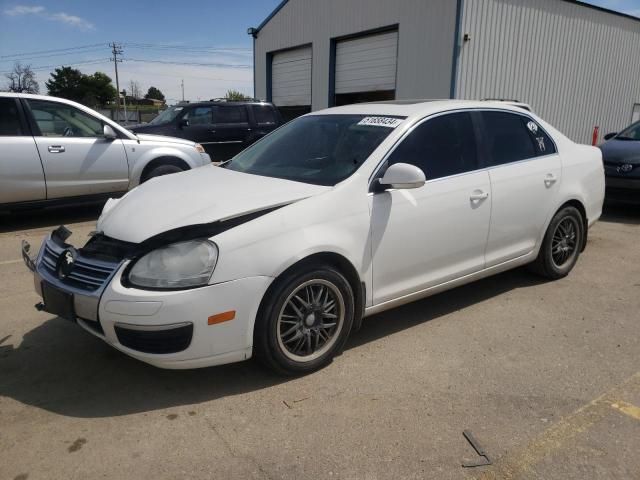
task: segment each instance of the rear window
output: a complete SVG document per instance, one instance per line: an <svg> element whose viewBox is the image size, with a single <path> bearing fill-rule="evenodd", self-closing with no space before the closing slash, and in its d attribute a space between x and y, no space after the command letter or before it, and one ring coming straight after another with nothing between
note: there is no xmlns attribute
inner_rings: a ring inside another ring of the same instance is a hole
<svg viewBox="0 0 640 480"><path fill-rule="evenodd" d="M14 98L0 98L0 136L20 136L23 134L18 113L16 102Z"/></svg>
<svg viewBox="0 0 640 480"><path fill-rule="evenodd" d="M252 105L251 107L253 111L256 123L262 125L275 125L277 122L276 114L274 110L271 106L267 105Z"/></svg>

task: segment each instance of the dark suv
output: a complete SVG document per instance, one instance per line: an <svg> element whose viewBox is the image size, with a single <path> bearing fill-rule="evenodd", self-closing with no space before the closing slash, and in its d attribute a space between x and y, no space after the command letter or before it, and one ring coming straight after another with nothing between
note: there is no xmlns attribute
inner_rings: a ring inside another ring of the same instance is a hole
<svg viewBox="0 0 640 480"><path fill-rule="evenodd" d="M256 100L240 101L211 100L213 101L174 105L160 114L149 123L128 127L132 132L164 135L188 139L203 145L214 163L229 159L260 138L281 125L282 121L279 112L273 104Z"/></svg>

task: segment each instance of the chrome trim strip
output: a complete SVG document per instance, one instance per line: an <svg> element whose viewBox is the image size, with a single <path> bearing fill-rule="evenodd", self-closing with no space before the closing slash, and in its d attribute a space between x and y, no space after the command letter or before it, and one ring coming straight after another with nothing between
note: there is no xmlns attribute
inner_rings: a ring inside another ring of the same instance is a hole
<svg viewBox="0 0 640 480"><path fill-rule="evenodd" d="M183 322L175 324L163 325L140 325L124 323L118 323L115 323L114 327L118 327L123 329L139 331L156 331L171 330L180 328L192 325L192 322Z"/></svg>
<svg viewBox="0 0 640 480"><path fill-rule="evenodd" d="M217 144L234 144L243 143L243 141L242 140L239 140L235 141L226 141L208 142L198 142L202 145Z"/></svg>
<svg viewBox="0 0 640 480"><path fill-rule="evenodd" d="M468 283L508 270L516 266L525 264L532 260L532 255L537 252L534 250L503 262L441 283L376 304L370 306L365 309L365 317L390 309L404 305Z"/></svg>

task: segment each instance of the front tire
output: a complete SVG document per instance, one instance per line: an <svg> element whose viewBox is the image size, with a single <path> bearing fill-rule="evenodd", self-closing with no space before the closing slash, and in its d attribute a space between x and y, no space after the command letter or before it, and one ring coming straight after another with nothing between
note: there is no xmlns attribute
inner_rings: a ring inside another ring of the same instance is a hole
<svg viewBox="0 0 640 480"><path fill-rule="evenodd" d="M168 164L164 164L153 168L145 175L141 183L143 183L149 179L170 174L177 173L184 171L182 168L176 165Z"/></svg>
<svg viewBox="0 0 640 480"><path fill-rule="evenodd" d="M280 279L268 295L257 319L254 334L254 346L257 356L267 367L280 374L289 375L307 374L328 365L343 348L352 326L354 317L354 296L351 286L341 273L328 266L313 266L309 270L293 272Z"/></svg>
<svg viewBox="0 0 640 480"><path fill-rule="evenodd" d="M582 249L585 238L584 224L581 214L575 207L567 206L558 211L551 221L546 233L537 258L531 265L531 270L544 277L551 279L559 279L568 275L575 265Z"/></svg>

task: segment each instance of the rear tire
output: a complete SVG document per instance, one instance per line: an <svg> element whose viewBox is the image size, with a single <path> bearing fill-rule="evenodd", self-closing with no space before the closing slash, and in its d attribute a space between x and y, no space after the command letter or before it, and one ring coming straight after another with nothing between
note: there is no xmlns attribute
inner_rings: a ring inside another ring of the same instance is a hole
<svg viewBox="0 0 640 480"><path fill-rule="evenodd" d="M310 373L324 367L330 363L335 355L341 352L350 332L354 317L354 295L350 285L343 275L332 267L317 265L303 271L294 271L277 280L273 289L268 292L256 321L254 333L254 347L257 358L266 366L278 374L287 375L298 375Z"/></svg>
<svg viewBox="0 0 640 480"><path fill-rule="evenodd" d="M585 239L584 223L581 214L575 207L567 206L558 211L552 220L546 232L537 258L530 266L531 270L539 275L553 280L562 278L568 275L575 265L582 249Z"/></svg>
<svg viewBox="0 0 640 480"><path fill-rule="evenodd" d="M141 182L142 183L152 178L153 178L170 174L177 173L184 171L181 167L176 165L166 164L164 165L160 165L155 167L146 174Z"/></svg>

